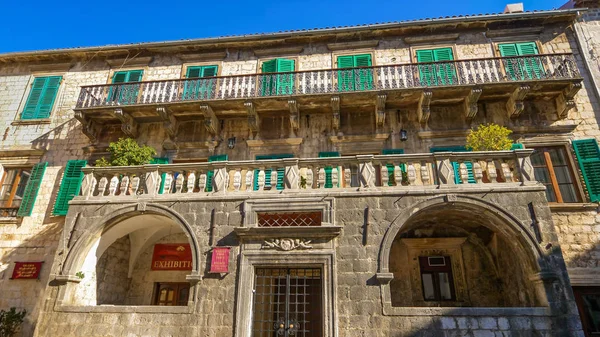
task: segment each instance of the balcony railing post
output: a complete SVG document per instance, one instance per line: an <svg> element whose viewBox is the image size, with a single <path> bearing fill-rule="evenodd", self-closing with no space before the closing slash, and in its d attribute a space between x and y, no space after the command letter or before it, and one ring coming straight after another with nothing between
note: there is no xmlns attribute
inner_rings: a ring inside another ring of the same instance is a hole
<svg viewBox="0 0 600 337"><path fill-rule="evenodd" d="M161 176L159 172L159 166L150 166L150 168L145 174L146 194L151 197L155 197L158 194L161 183Z"/></svg>
<svg viewBox="0 0 600 337"><path fill-rule="evenodd" d="M226 192L229 182L229 177L226 168L226 162L215 162L213 165L214 172L212 181L213 187L213 191L218 194L223 194Z"/></svg>
<svg viewBox="0 0 600 337"><path fill-rule="evenodd" d="M436 165L436 174L438 178L438 185L455 185L455 174L454 167L451 161L452 153L448 152L449 153L435 153L434 157Z"/></svg>
<svg viewBox="0 0 600 337"><path fill-rule="evenodd" d="M360 188L370 188L375 187L375 179L376 175L375 168L373 164L373 160L374 156L372 155L358 155L356 157L359 162L359 172Z"/></svg>
<svg viewBox="0 0 600 337"><path fill-rule="evenodd" d="M515 155L517 162L518 170L521 182L521 185L533 185L537 183L534 174L534 169L531 160L531 155L534 151L531 149L524 149L522 150L514 150Z"/></svg>
<svg viewBox="0 0 600 337"><path fill-rule="evenodd" d="M82 196L84 196L86 200L93 195L94 192L97 184L97 180L95 176L94 172L93 170L88 173L86 173L83 179L82 184L81 190Z"/></svg>
<svg viewBox="0 0 600 337"><path fill-rule="evenodd" d="M285 166L285 189L290 189L295 190L299 189L300 185L300 174L298 162L298 159L291 158L289 159L283 159Z"/></svg>

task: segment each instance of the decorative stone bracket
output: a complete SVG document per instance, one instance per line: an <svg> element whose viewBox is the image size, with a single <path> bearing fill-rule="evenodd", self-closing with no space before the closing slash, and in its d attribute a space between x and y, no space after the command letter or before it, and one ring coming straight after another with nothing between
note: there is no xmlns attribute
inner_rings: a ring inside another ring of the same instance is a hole
<svg viewBox="0 0 600 337"><path fill-rule="evenodd" d="M378 94L376 100L376 107L375 111L376 123L376 127L383 127L385 123L385 119L386 115L385 111L385 107L387 95L385 94Z"/></svg>
<svg viewBox="0 0 600 337"><path fill-rule="evenodd" d="M122 123L121 128L125 135L132 138L136 138L137 134L138 126L132 116L126 113L120 108L113 109L113 115Z"/></svg>
<svg viewBox="0 0 600 337"><path fill-rule="evenodd" d="M572 83L567 87L563 91L556 99L557 114L559 119L564 119L568 117L568 112L576 106L574 99L574 97L581 88L582 87L581 83Z"/></svg>
<svg viewBox="0 0 600 337"><path fill-rule="evenodd" d="M506 105L508 116L510 118L517 118L521 114L524 109L524 104L523 100L530 91L531 87L527 85L521 85L515 89L509 98Z"/></svg>
<svg viewBox="0 0 600 337"><path fill-rule="evenodd" d="M417 107L417 111L418 119L420 123L425 123L429 120L430 114L430 105L432 97L432 91L426 90L421 93L421 96Z"/></svg>
<svg viewBox="0 0 600 337"><path fill-rule="evenodd" d="M92 144L96 144L98 141L98 137L101 127L97 123L92 120L87 118L82 112L76 110L74 116L82 125L82 131L89 139Z"/></svg>
<svg viewBox="0 0 600 337"><path fill-rule="evenodd" d="M256 111L254 103L249 101L250 102L245 102L244 105L247 111L248 115L248 121L249 127L252 132L256 133L259 131L260 123L260 119Z"/></svg>
<svg viewBox="0 0 600 337"><path fill-rule="evenodd" d="M477 115L478 111L478 101L482 93L482 89L477 87L472 89L471 90L469 94L465 99L464 103L464 107L465 115L467 119L471 119L475 117Z"/></svg>
<svg viewBox="0 0 600 337"><path fill-rule="evenodd" d="M172 112L166 107L161 106L156 108L156 111L163 121L163 126L168 137L163 144L163 148L167 150L173 150L177 149L176 141L176 137L179 125L178 121L175 118Z"/></svg>
<svg viewBox="0 0 600 337"><path fill-rule="evenodd" d="M215 114L213 110L209 105L205 104L201 104L199 109L203 112L204 116L204 123L206 130L213 136L217 136L220 132L220 126L219 121Z"/></svg>
<svg viewBox="0 0 600 337"><path fill-rule="evenodd" d="M290 124L291 130L296 131L299 129L299 123L300 119L299 114L299 107L296 99L288 99L288 104L290 112Z"/></svg>
<svg viewBox="0 0 600 337"><path fill-rule="evenodd" d="M332 98L331 96L332 117L332 126L333 130L339 130L340 126L340 97L338 96L333 96Z"/></svg>

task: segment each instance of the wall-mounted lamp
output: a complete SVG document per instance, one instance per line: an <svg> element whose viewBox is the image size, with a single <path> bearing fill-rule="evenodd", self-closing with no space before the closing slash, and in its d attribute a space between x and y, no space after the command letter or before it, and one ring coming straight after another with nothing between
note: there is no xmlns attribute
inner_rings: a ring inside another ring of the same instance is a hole
<svg viewBox="0 0 600 337"><path fill-rule="evenodd" d="M235 147L236 141L236 137L232 137L228 139L228 147L229 149L233 149Z"/></svg>
<svg viewBox="0 0 600 337"><path fill-rule="evenodd" d="M403 141L403 142L408 140L408 135L407 130L401 129L400 132L400 140Z"/></svg>

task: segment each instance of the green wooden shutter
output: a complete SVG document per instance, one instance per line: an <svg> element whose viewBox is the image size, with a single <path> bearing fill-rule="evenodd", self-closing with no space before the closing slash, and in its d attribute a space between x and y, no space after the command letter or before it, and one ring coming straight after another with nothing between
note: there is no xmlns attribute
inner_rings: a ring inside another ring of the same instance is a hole
<svg viewBox="0 0 600 337"><path fill-rule="evenodd" d="M212 192L213 188L212 183L214 175L214 170L213 172L212 170L207 172L206 186L205 189L206 192ZM208 158L208 162L228 161L228 155L213 155Z"/></svg>
<svg viewBox="0 0 600 337"><path fill-rule="evenodd" d="M456 76L454 65L450 63L446 63L448 64L438 65L435 73L438 85L452 85ZM452 48L441 48L433 50L434 62L446 62L454 60Z"/></svg>
<svg viewBox="0 0 600 337"><path fill-rule="evenodd" d="M60 187L54 207L53 212L54 215L66 215L68 211L69 203L73 198L79 194L84 174L81 169L87 165L87 160L71 160L67 163L60 186Z"/></svg>
<svg viewBox="0 0 600 337"><path fill-rule="evenodd" d="M273 155L257 155L255 160L269 160L274 159L293 158L293 154L275 154ZM277 168L277 179L276 190L283 190L284 186L285 168ZM271 185L271 181L270 181L272 169L267 169L266 167L265 172L265 187L270 189ZM259 171L258 169L254 171L254 183L253 189L257 191L259 187L258 184L258 179Z"/></svg>
<svg viewBox="0 0 600 337"><path fill-rule="evenodd" d="M600 201L600 152L596 139L585 139L583 140L574 140L573 145L578 162L590 197L590 201L595 202Z"/></svg>
<svg viewBox="0 0 600 337"><path fill-rule="evenodd" d="M196 79L201 77L202 71L202 67L196 66L191 67L187 67L186 74L186 79L194 79L192 80L186 80L185 82L183 94L183 100L196 100L198 96L198 89L200 80Z"/></svg>
<svg viewBox="0 0 600 337"><path fill-rule="evenodd" d="M507 75L511 80L515 80L521 77L520 72L520 68L518 65L518 59L514 58L510 58L505 60L505 68ZM516 44L499 44L499 50L502 57L510 57L519 56Z"/></svg>
<svg viewBox="0 0 600 337"><path fill-rule="evenodd" d="M454 146L452 147L443 147L431 148L430 152L467 152L467 149L463 146ZM460 177L460 163L456 162L451 162L454 170L455 178L455 184L461 184L462 180ZM467 170L468 176L468 183L476 183L474 176L473 170L473 166L471 162L465 162Z"/></svg>
<svg viewBox="0 0 600 337"><path fill-rule="evenodd" d="M355 90L354 82L354 70L338 70L338 89L340 92L353 91ZM347 68L354 68L354 57L350 55L351 56L338 56L337 60L337 64L338 69Z"/></svg>
<svg viewBox="0 0 600 337"><path fill-rule="evenodd" d="M201 77L202 69L202 67L198 66L189 66L191 67L187 67L186 74L186 78L190 79L191 78L197 78Z"/></svg>
<svg viewBox="0 0 600 337"><path fill-rule="evenodd" d="M434 67L431 63L435 61L434 54L433 50L419 50L416 52L417 58L417 63L429 63L431 64L423 65L419 66L420 80L422 86L431 86L434 78Z"/></svg>
<svg viewBox="0 0 600 337"><path fill-rule="evenodd" d="M333 187L332 176L332 172L333 168L330 166L324 168L325 174L325 183L324 188L331 188ZM319 154L319 158L338 157L340 156L339 152L320 152ZM339 176L339 170L336 166L336 170L338 170L338 178ZM338 185L339 183L339 178L338 180Z"/></svg>
<svg viewBox="0 0 600 337"><path fill-rule="evenodd" d="M542 76L543 68L541 63L539 59L523 59L521 66L522 66L522 73L525 77L525 79L540 79ZM537 46L535 42L527 42L525 43L520 43L516 44L516 46L519 56L535 55L539 54Z"/></svg>
<svg viewBox="0 0 600 337"><path fill-rule="evenodd" d="M277 72L284 72L288 74L277 75L277 95L289 95L293 93L294 85L294 74L292 73L295 69L295 61L286 59L277 59Z"/></svg>
<svg viewBox="0 0 600 337"><path fill-rule="evenodd" d="M262 83L261 88L261 96L270 96L276 94L276 83L275 76L277 75L271 74L261 76ZM263 62L262 67L262 73L273 73L277 72L277 59L267 61Z"/></svg>
<svg viewBox="0 0 600 337"><path fill-rule="evenodd" d="M123 83L127 82L128 74L128 72L126 71L118 71L120 72L116 72L113 74L112 83L114 84Z"/></svg>
<svg viewBox="0 0 600 337"><path fill-rule="evenodd" d="M369 90L373 89L373 68L365 68L363 69L358 69L358 82L356 85L355 89L360 91ZM372 59L370 54L362 54L360 55L356 55L352 58L354 58L354 67L372 67Z"/></svg>
<svg viewBox="0 0 600 337"><path fill-rule="evenodd" d="M111 87L108 96L108 100L123 105L128 105L136 103L139 91L140 84L133 84L131 85L123 85L116 87ZM141 82L143 75L143 70L132 70L128 71L119 71L114 73L112 81L113 84L118 84L134 82Z"/></svg>
<svg viewBox="0 0 600 337"><path fill-rule="evenodd" d="M25 107L21 115L21 119L26 119L48 118L53 107L58 91L60 84L62 80L62 76L49 76L47 77L38 77L34 79Z"/></svg>
<svg viewBox="0 0 600 337"><path fill-rule="evenodd" d="M154 158L148 163L151 164L169 164L169 159L165 157L161 157L163 158ZM166 173L162 173L161 176L161 184L159 188L159 194L163 194L164 192L165 181L166 177Z"/></svg>
<svg viewBox="0 0 600 337"><path fill-rule="evenodd" d="M395 180L394 171L395 167L394 164L387 164L388 176L388 186L394 186L395 184ZM382 152L383 155L404 154L404 149L383 149ZM401 163L400 167L402 172L405 173L406 171L406 165Z"/></svg>
<svg viewBox="0 0 600 337"><path fill-rule="evenodd" d="M214 93L214 89L216 86L216 79L204 79L208 77L216 77L218 70L218 66L214 65L210 65L208 66L196 66L187 68L186 77L194 80L187 80L184 87L183 98L185 100L198 100L211 98Z"/></svg>
<svg viewBox="0 0 600 337"><path fill-rule="evenodd" d="M27 182L19 210L16 215L22 217L31 215L42 181L44 173L48 163L44 162L45 163L39 163L33 166L31 174L28 182Z"/></svg>
<svg viewBox="0 0 600 337"><path fill-rule="evenodd" d="M524 148L523 144L519 143L513 143L511 146L511 150L524 149Z"/></svg>

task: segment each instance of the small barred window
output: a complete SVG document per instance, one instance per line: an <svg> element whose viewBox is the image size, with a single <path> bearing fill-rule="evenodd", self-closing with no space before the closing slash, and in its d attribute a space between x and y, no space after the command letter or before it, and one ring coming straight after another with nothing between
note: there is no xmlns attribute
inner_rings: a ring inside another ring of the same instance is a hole
<svg viewBox="0 0 600 337"><path fill-rule="evenodd" d="M322 221L322 212L318 211L313 212L300 212L278 213L265 212L257 213L258 219L258 227L274 227L295 226L299 227L312 226L320 226Z"/></svg>

